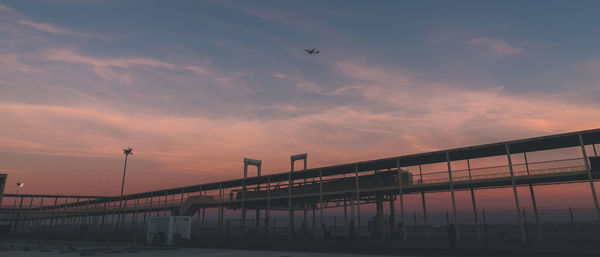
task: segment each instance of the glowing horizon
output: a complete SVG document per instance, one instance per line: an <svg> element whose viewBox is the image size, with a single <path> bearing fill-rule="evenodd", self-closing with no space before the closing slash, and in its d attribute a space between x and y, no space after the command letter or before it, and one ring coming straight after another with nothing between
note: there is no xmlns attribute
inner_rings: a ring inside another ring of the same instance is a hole
<svg viewBox="0 0 600 257"><path fill-rule="evenodd" d="M367 6L358 1L293 3L279 1L255 3L232 1L182 1L178 3L135 1L6 1L0 4L0 134L0 173L8 173L6 192L14 192L16 180L27 182L20 192L113 195L119 192L123 161L122 148L133 147L124 191L128 193L238 178L243 170L242 158L263 159L263 174L286 171L290 155L307 152L309 168L596 128L600 128L600 90L598 72L600 68L600 36L589 33L600 20L595 13L599 3L578 4L510 1L480 5L464 2L428 4L416 2L374 3ZM577 185L561 185L561 194L541 188L540 199L556 197L590 207L588 187ZM307 55L305 48L319 48L319 55ZM560 11L567 5L578 10L564 14Z"/></svg>

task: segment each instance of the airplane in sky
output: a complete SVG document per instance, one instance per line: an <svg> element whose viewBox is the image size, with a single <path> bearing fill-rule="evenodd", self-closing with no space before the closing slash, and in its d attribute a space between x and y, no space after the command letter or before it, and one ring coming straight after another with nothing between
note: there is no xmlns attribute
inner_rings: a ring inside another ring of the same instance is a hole
<svg viewBox="0 0 600 257"><path fill-rule="evenodd" d="M319 50L318 50L314 48L312 49L305 49L304 51L308 53L309 54L318 54L320 53Z"/></svg>

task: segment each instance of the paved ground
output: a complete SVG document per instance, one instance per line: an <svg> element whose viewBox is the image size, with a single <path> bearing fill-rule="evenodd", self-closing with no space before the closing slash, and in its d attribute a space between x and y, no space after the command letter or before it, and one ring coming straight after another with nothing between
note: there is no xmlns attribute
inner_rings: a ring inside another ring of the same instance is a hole
<svg viewBox="0 0 600 257"><path fill-rule="evenodd" d="M49 257L93 256L128 257L193 257L207 257L211 256L232 257L242 256L279 257L337 257L348 256L353 257L380 256L378 255L356 255L342 254L320 253L305 253L291 252L269 251L230 250L220 249L210 249L180 248L176 250L163 250L141 249L133 250L129 249L107 248L80 248L65 250L61 254L60 249L50 247L44 251L50 250L50 252L43 252L38 249L28 251L16 250L0 251L0 256L23 257Z"/></svg>

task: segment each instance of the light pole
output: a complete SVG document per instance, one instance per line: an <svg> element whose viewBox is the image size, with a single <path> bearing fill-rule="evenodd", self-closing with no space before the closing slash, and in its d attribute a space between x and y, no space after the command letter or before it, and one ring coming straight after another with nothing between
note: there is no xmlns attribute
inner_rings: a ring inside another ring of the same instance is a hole
<svg viewBox="0 0 600 257"><path fill-rule="evenodd" d="M25 187L24 186L24 182L16 182L17 189L17 193L16 193L18 196L19 192L19 188ZM18 197L15 197L15 201L14 205L16 209L17 199Z"/></svg>
<svg viewBox="0 0 600 257"><path fill-rule="evenodd" d="M121 223L121 215L123 215L122 204L123 198L124 184L126 172L126 168L127 164L128 156L133 154L133 150L130 146L129 148L123 149L123 153L125 154L126 158L125 158L123 175L121 188L120 195L119 214L118 220L118 224Z"/></svg>

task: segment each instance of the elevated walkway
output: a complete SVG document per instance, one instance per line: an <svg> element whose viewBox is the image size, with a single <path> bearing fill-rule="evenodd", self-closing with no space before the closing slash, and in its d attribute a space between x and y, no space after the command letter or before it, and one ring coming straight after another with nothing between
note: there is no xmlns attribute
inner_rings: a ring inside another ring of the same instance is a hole
<svg viewBox="0 0 600 257"><path fill-rule="evenodd" d="M182 204L179 210L180 215L185 216L192 216L198 209L203 208L216 207L219 203L218 199L214 196L203 195L201 196L194 196L188 197L186 201Z"/></svg>

